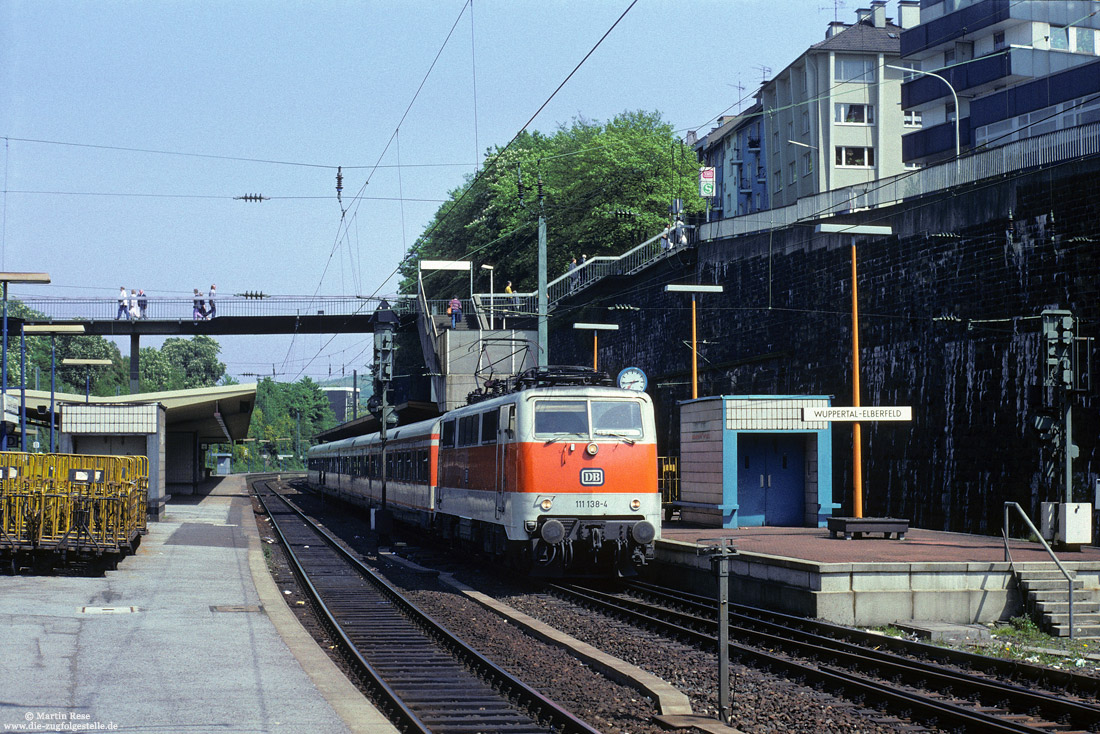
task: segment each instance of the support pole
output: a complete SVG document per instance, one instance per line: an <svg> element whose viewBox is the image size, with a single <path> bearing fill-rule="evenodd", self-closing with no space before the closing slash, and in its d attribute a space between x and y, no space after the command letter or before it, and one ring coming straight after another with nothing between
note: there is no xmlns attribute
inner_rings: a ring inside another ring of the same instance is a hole
<svg viewBox="0 0 1100 734"><path fill-rule="evenodd" d="M537 367L546 367L548 363L548 339L547 316L548 305L547 282L547 239L545 218L540 215L538 226L538 291L537 295L538 313L538 344Z"/></svg>
<svg viewBox="0 0 1100 734"><path fill-rule="evenodd" d="M136 332L131 334L130 339L130 394L136 394L140 392L139 375L139 368L140 336Z"/></svg>

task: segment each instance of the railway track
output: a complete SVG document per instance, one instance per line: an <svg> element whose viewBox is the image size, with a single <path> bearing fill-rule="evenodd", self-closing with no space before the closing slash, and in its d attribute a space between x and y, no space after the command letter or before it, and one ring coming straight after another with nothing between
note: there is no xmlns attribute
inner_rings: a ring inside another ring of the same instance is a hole
<svg viewBox="0 0 1100 734"><path fill-rule="evenodd" d="M729 619L731 656L810 685L841 691L845 697L860 704L881 703L901 716L924 720L941 728L1006 732L1100 732L1100 707L1095 704L1096 679L955 651L867 634L862 645L845 639L864 635L858 631L748 607L730 605ZM552 592L584 606L669 635L713 648L717 640L717 606L715 600L639 583L625 585L631 594L604 591L581 585L551 584ZM968 667L980 673L960 671L958 667ZM993 676L1012 676L1012 683ZM1035 691L1031 687L1043 687L1050 692ZM922 654L926 659L913 659L913 654ZM878 649L889 645L895 652Z"/></svg>
<svg viewBox="0 0 1100 734"><path fill-rule="evenodd" d="M461 734L494 731L518 734L569 733L598 734L596 730L492 663L412 605L393 587L341 547L263 480L252 485L287 553L293 571L310 597L310 603L343 651L347 661L393 723L406 732Z"/></svg>

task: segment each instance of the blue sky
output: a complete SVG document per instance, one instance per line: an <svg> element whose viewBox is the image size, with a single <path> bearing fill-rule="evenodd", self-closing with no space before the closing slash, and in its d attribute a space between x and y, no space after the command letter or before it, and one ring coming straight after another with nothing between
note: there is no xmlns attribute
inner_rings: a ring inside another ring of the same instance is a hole
<svg viewBox="0 0 1100 734"><path fill-rule="evenodd" d="M282 295L391 294L398 288L392 272L444 198L475 170L484 148L507 144L627 8L631 0L442 0L281 2L190 0L0 0L0 271L49 271L51 286L12 286L12 294L112 299L120 285L174 298L216 282L221 295L253 290ZM625 110L657 110L680 131L709 129L716 118L759 87L764 66L777 73L823 35L836 10L832 0L639 0L529 127L548 132L578 116L603 121ZM365 370L370 357L368 337L219 338L230 374L277 372L285 380ZM344 167L345 228L335 190L336 166ZM839 19L851 23L857 3L840 5ZM273 198L259 204L232 199L251 192ZM497 278L507 278L507 263L498 263Z"/></svg>

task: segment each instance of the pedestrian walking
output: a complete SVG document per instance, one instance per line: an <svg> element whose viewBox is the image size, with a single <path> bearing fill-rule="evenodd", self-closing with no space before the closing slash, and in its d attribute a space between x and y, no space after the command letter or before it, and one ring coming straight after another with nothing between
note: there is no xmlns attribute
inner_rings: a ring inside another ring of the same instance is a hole
<svg viewBox="0 0 1100 734"><path fill-rule="evenodd" d="M129 308L129 313L131 320L136 320L140 318L140 311L138 303L138 295L136 289L131 289L130 296L128 304Z"/></svg>
<svg viewBox="0 0 1100 734"><path fill-rule="evenodd" d="M455 296L450 300L447 311L451 316L451 328L452 330L457 328L457 324L462 322L462 305L460 300Z"/></svg>
<svg viewBox="0 0 1100 734"><path fill-rule="evenodd" d="M138 305L141 319L146 319L147 317L148 299L143 289L139 289L138 294Z"/></svg>
<svg viewBox="0 0 1100 734"><path fill-rule="evenodd" d="M203 296L196 287L193 291L193 320L196 324L197 321L205 319L206 314Z"/></svg>
<svg viewBox="0 0 1100 734"><path fill-rule="evenodd" d="M208 313L207 318L211 319L215 317L216 313L215 299L216 293L216 285L212 284L209 289L207 304L208 302Z"/></svg>
<svg viewBox="0 0 1100 734"><path fill-rule="evenodd" d="M129 320L130 316L129 311L129 306L127 293L124 287L121 287L118 295L118 309L115 320L119 320L124 317Z"/></svg>

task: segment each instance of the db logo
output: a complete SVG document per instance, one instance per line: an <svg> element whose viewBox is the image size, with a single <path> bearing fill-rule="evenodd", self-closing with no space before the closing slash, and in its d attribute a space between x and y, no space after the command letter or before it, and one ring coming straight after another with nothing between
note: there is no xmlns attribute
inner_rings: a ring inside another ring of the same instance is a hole
<svg viewBox="0 0 1100 734"><path fill-rule="evenodd" d="M583 486L602 486L604 483L604 470L597 468L588 468L580 470L580 484Z"/></svg>

